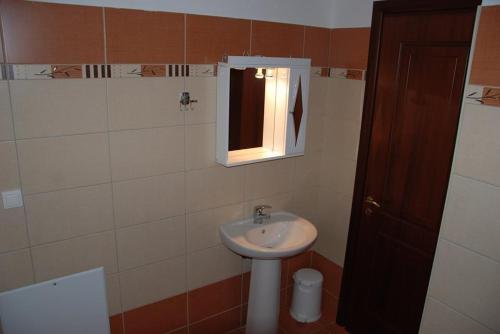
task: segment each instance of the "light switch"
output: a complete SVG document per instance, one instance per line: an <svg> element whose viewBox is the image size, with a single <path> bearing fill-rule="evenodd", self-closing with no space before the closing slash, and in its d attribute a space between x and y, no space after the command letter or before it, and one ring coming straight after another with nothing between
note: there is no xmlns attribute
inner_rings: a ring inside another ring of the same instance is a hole
<svg viewBox="0 0 500 334"><path fill-rule="evenodd" d="M4 209L14 208L21 207L23 206L23 202L21 190L19 189L15 189L17 190L2 192L2 196L3 204Z"/></svg>

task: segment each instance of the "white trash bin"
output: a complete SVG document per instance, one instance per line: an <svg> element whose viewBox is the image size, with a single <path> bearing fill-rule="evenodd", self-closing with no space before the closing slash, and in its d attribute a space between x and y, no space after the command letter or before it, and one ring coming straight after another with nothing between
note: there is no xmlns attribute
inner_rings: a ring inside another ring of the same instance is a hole
<svg viewBox="0 0 500 334"><path fill-rule="evenodd" d="M293 295L290 313L293 318L299 322L306 323L317 321L321 316L321 304L322 290L323 276L319 271L308 268L303 268L293 274L294 284Z"/></svg>

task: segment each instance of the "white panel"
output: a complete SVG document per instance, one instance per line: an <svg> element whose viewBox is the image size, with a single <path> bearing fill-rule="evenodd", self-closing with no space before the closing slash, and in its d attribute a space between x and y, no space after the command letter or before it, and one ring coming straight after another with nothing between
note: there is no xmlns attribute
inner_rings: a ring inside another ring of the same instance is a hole
<svg viewBox="0 0 500 334"><path fill-rule="evenodd" d="M13 290L0 294L0 316L2 324L3 334L89 334L109 334L109 325L104 274L103 268L95 269Z"/></svg>

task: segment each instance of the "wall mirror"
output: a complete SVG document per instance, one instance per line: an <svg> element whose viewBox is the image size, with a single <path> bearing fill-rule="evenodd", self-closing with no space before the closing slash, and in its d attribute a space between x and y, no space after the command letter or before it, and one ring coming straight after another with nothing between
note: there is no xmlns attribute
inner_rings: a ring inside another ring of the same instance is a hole
<svg viewBox="0 0 500 334"><path fill-rule="evenodd" d="M302 155L304 152L307 121L310 68L310 59L302 59L266 57L235 57L229 56L226 62L219 63L218 70L217 103L217 161L227 167L293 156Z"/></svg>

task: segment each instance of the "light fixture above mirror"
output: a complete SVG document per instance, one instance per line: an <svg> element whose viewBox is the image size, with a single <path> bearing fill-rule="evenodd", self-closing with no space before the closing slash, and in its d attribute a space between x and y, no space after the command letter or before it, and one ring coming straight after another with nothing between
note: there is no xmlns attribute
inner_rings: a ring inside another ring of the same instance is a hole
<svg viewBox="0 0 500 334"><path fill-rule="evenodd" d="M305 135L307 123L310 68L310 59L263 57L251 57L229 56L226 62L218 63L217 110L217 161L227 167L293 156L303 155L305 146Z"/></svg>

